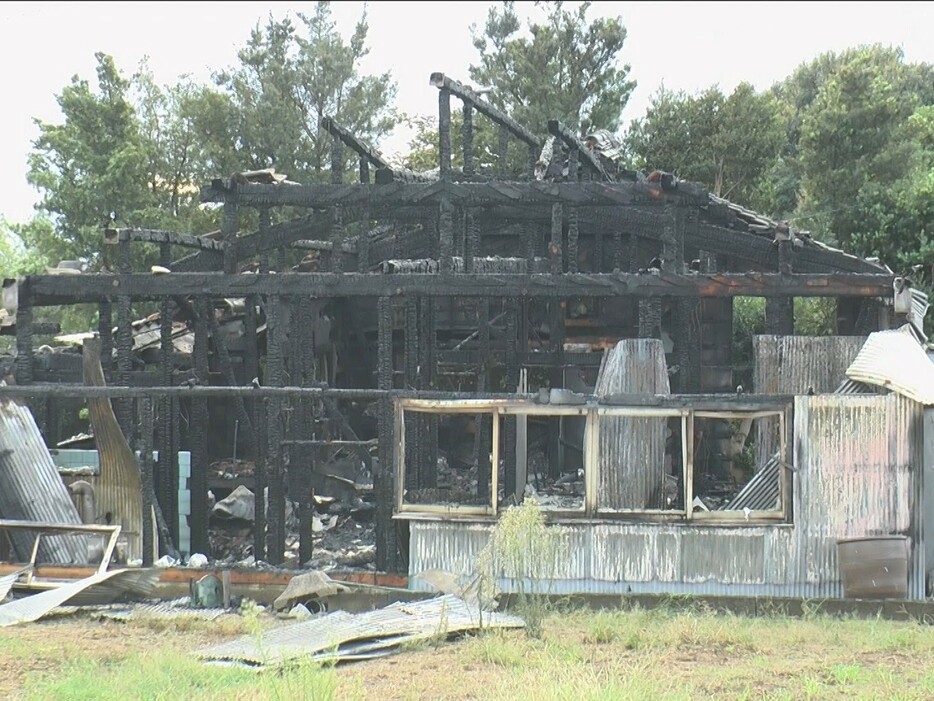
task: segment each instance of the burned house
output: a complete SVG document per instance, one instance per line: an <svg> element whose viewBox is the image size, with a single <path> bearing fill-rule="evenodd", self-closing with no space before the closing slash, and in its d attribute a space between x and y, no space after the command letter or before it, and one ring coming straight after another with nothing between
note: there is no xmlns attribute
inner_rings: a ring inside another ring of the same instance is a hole
<svg viewBox="0 0 934 701"><path fill-rule="evenodd" d="M164 528L138 528L143 563L178 539L178 451L190 451L190 548L207 552L209 465L218 459L249 459L251 491L268 495L268 509L254 509L253 556L276 565L284 561L287 505L294 504L299 526L299 563L310 561L317 495L338 483L348 489L372 479L377 568L416 574L424 569L468 570L505 506L535 497L568 545L552 567L557 590L769 593L830 596L840 592L837 540L868 536L908 538L907 596L925 596L923 402L848 375L871 334L906 327L922 353L926 298L883 264L844 253L667 173L637 173L621 167L611 139L600 132L583 140L558 122L548 122L548 136L534 134L454 80L433 74L439 96L438 171L422 174L394 167L331 119L321 125L333 138L331 184L296 184L271 171L244 173L203 186L200 200L224 208L218 236L131 229L108 229L103 239L118 250L117 273L31 276L5 283L4 302L16 337L15 386L0 388L0 399L26 397L45 406L70 399L113 399L115 420L140 457L142 513L162 512ZM38 362L43 305L98 304L100 363L107 386L88 388L86 373L51 377ZM751 386L738 387L733 344L733 305L737 297L764 297L767 334L755 338ZM794 337L794 298L835 299L837 336L815 339ZM490 119L500 131L499 164L481 169L473 143L473 119ZM451 97L463 107L463 168L452 168ZM160 267L132 271L130 250L141 241L161 245ZM134 328L134 304L160 304L160 313ZM506 179L509 154L527 156L526 176ZM359 158L352 182L342 168L348 148ZM342 460L356 467L348 473L329 468ZM241 222L256 218L256 230L242 230Z"/></svg>

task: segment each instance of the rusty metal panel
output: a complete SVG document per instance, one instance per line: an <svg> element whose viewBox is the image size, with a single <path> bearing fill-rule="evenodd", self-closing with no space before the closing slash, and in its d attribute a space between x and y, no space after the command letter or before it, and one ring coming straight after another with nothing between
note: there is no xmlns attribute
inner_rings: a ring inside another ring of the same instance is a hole
<svg viewBox="0 0 934 701"><path fill-rule="evenodd" d="M64 483L59 475L30 410L11 400L0 400L0 518L78 525L81 519ZM87 562L89 537L79 535L50 535L41 537L37 562L57 564L82 564ZM17 554L23 562L29 559L35 538L34 534L23 531L13 531L10 536Z"/></svg>
<svg viewBox="0 0 934 701"><path fill-rule="evenodd" d="M875 386L885 387L899 394L926 405L934 405L934 365L930 361L924 349L918 342L909 324L897 330L883 331L871 334L856 357L846 371L846 375L849 379Z"/></svg>
<svg viewBox="0 0 934 701"><path fill-rule="evenodd" d="M727 532L709 529L688 529L681 537L683 581L689 583L716 582L720 584L765 584L765 543L766 535L761 528L733 529Z"/></svg>
<svg viewBox="0 0 934 701"><path fill-rule="evenodd" d="M600 485L598 495L598 509L631 509L660 508L665 486L665 453L667 421L659 418L601 417L599 435ZM617 394L638 394L669 395L670 389L663 343L656 339L631 339L619 342L609 353L597 379L595 395L601 397Z"/></svg>
<svg viewBox="0 0 934 701"><path fill-rule="evenodd" d="M797 578L804 596L842 596L836 544L838 539L875 535L908 535L913 545L909 594L911 598L924 597L924 556L920 547L921 475L920 443L921 425L921 406L896 395L827 395L822 397L798 397L795 404L796 482Z"/></svg>

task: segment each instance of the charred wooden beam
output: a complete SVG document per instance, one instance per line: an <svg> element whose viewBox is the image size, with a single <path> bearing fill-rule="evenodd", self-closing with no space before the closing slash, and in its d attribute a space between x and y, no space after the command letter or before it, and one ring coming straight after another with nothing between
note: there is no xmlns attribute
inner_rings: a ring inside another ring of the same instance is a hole
<svg viewBox="0 0 934 701"><path fill-rule="evenodd" d="M399 296L415 293L436 297L538 297L557 298L573 296L613 297L618 296L726 297L747 296L774 297L890 297L894 276L886 274L782 274L774 273L675 274L662 271L658 273L496 274L405 274L379 275L352 273L336 274L328 273L252 274L237 275L184 273L155 276L147 274L61 276L41 275L26 277L25 282L31 286L34 307L101 301L115 294L134 299L157 299L165 295L239 297L251 294L307 296L325 298Z"/></svg>
<svg viewBox="0 0 934 701"><path fill-rule="evenodd" d="M152 443L153 425L153 413L151 401L147 399L142 399L139 406L139 419L141 428L140 451L140 480L141 484L143 524L142 531L142 566L149 567L153 566L154 536L149 517L153 510L153 501L152 496L154 492Z"/></svg>
<svg viewBox="0 0 934 701"><path fill-rule="evenodd" d="M542 141L526 128L482 98L471 89L439 72L435 72L430 75L430 84L440 90L446 90L474 108L500 126L505 128L516 138L531 146L541 149Z"/></svg>
<svg viewBox="0 0 934 701"><path fill-rule="evenodd" d="M33 379L34 358L33 351L33 305L32 284L28 280L18 283L17 289L16 350L15 370L16 382L23 385L31 383Z"/></svg>
<svg viewBox="0 0 934 701"><path fill-rule="evenodd" d="M228 245L224 250L224 272L228 274L233 274L237 272L236 241L238 234L238 205L235 199L228 197L223 200L224 204L221 232L222 238Z"/></svg>
<svg viewBox="0 0 934 701"><path fill-rule="evenodd" d="M378 347L377 374L378 388L387 394L380 400L379 415L379 466L374 475L374 488L376 499L376 568L382 571L396 570L398 563L397 540L392 519L394 461L393 408L387 392L392 389L393 363L392 335L393 331L393 300L383 295L378 302Z"/></svg>
<svg viewBox="0 0 934 701"><path fill-rule="evenodd" d="M463 157L463 171L465 175L473 175L475 171L475 165L473 153L473 106L466 101L463 105L462 139Z"/></svg>
<svg viewBox="0 0 934 701"><path fill-rule="evenodd" d="M568 147L571 152L576 154L576 160L584 164L594 174L605 180L609 179L598 157L570 130L559 121L555 120L548 120L548 132L558 138ZM569 172L569 179L573 181L578 180L576 169Z"/></svg>
<svg viewBox="0 0 934 701"><path fill-rule="evenodd" d="M351 207L364 205L400 208L408 206L436 206L439 199L445 195L466 206L508 204L526 205L560 203L584 206L656 205L662 202L702 205L706 204L706 193L685 188L666 194L654 183L600 182L562 183L540 182L455 182L439 180L430 183L350 184L316 184L288 186L257 184L233 184L230 189L217 191L213 185L201 189L201 202L234 202L241 206L259 207L270 206L291 206L317 209L341 205Z"/></svg>
<svg viewBox="0 0 934 701"><path fill-rule="evenodd" d="M104 244L117 244L121 241L145 242L176 245L189 248L194 248L202 250L223 251L227 246L226 242L193 235L151 229L125 228L118 229L106 228L104 232Z"/></svg>
<svg viewBox="0 0 934 701"><path fill-rule="evenodd" d="M389 163L383 159L381 155L374 149L359 139L338 123L332 117L326 116L320 122L321 128L325 129L332 137L335 137L354 151L363 159L373 165L377 169L390 167Z"/></svg>
<svg viewBox="0 0 934 701"><path fill-rule="evenodd" d="M451 174L452 162L451 118L450 103L450 92L446 88L441 87L439 94L438 131L439 139L439 173L443 179Z"/></svg>

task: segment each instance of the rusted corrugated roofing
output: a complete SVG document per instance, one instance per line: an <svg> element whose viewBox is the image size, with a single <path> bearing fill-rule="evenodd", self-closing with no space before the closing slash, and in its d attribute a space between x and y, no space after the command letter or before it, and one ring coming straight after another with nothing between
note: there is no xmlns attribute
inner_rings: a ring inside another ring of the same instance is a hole
<svg viewBox="0 0 934 701"><path fill-rule="evenodd" d="M897 330L882 331L871 334L858 355L846 372L846 376L850 379L874 386L882 387L926 405L934 404L934 366L928 358L926 352L918 342L910 325L906 325Z"/></svg>

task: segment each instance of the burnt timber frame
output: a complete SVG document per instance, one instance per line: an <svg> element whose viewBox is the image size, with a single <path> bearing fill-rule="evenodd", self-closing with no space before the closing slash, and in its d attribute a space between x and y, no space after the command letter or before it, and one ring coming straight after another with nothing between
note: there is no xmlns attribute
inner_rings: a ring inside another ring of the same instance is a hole
<svg viewBox="0 0 934 701"><path fill-rule="evenodd" d="M192 497L192 545L207 546L206 464L210 398L230 400L255 460L257 491L270 486L269 524L260 508L254 526L254 556L281 564L285 485L308 485L305 473L285 476L293 464L288 445L330 445L359 440L337 401L376 402L379 461L372 460L376 500L377 568L399 569L406 541L393 520L393 457L399 436L392 404L400 399L530 401L532 395L514 395L523 368L540 367L559 384L567 367L596 367L600 354L568 351L572 327L589 328L569 316L570 300L588 300L596 337L659 336L665 323L674 338L676 361L688 368L666 405L755 411L773 406L777 398L707 396L698 378L702 352L698 338L702 302L720 304L730 325L733 297L766 297L768 326L781 333L793 333L793 297L835 297L868 308L892 297L894 276L882 266L749 222L696 184L679 182L675 188L647 181L611 181L602 163L571 129L552 119L546 128L568 151L568 177L564 182L504 181L512 140L528 154L526 178L533 172L544 140L459 82L437 72L429 80L439 91L438 172L417 173L393 167L376 151L330 117L320 125L332 140L330 184L258 184L241 179L214 180L200 190L200 201L224 206L220 238L140 229L106 229L103 242L120 246L118 274L32 275L18 282L16 387L0 387L0 396L87 397L97 394L125 401L127 422L132 400L156 409L160 453L178 450L179 403L191 401ZM103 360L113 386L98 390L80 386L34 384L33 337L41 332L34 313L46 305L99 303L102 347L117 347L116 364L107 350ZM142 373L130 372L130 304L148 299L162 302L160 387L131 386ZM319 370L309 302L336 309L341 326L339 365L355 367L334 385ZM237 376L223 332L212 313L212 299L246 297L244 381ZM417 486L437 487L438 422L431 416L410 423L421 454L409 473ZM173 386L171 310L195 325L193 386ZM500 131L494 172L480 172L472 133L477 119L489 119ZM130 272L129 246L134 242L160 243L163 274ZM452 95L463 104L463 171L455 170L451 135ZM514 489L515 418L504 422L505 487ZM607 308L631 305L634 318L629 332L602 330ZM170 498L178 465L161 460L154 475L159 499ZM317 251L322 272L290 272L287 256ZM258 231L241 232L243 208L258 210ZM266 322L266 363L263 369L257 337L261 314ZM356 154L358 168L348 183L344 155L345 146ZM619 397L624 406L657 406L653 397ZM305 209L307 214L284 222L275 218L283 207ZM508 260L516 272L482 267L484 260ZM391 272L399 263L424 265L426 272ZM303 525L309 522L308 500L298 498ZM195 250L172 262L172 246ZM362 329L354 305L372 317ZM688 273L688 261L698 258L709 263ZM488 439L492 425L481 424L477 439ZM537 313L552 330L541 336ZM439 391L448 382L460 383L456 392ZM644 268L657 255L664 260L656 269ZM310 539L299 548L303 558L311 554ZM262 376L261 387L237 385ZM492 468L485 456L477 456L487 473ZM257 273L239 273L245 265L254 265ZM211 386L211 375L228 386ZM454 321L459 306L465 318Z"/></svg>

